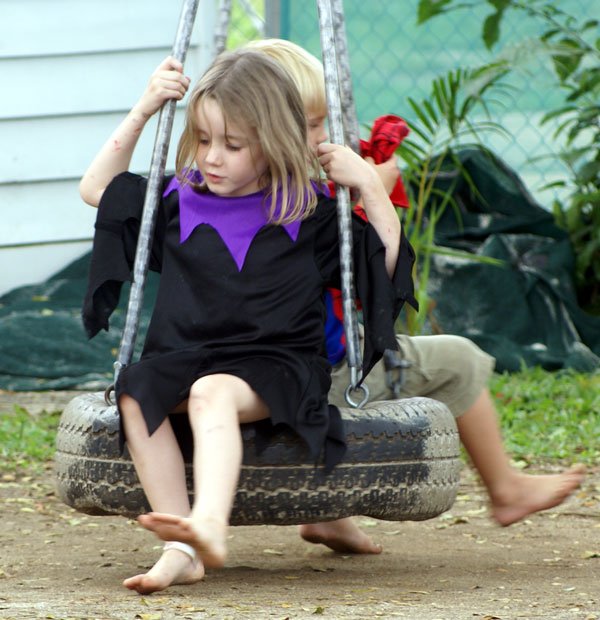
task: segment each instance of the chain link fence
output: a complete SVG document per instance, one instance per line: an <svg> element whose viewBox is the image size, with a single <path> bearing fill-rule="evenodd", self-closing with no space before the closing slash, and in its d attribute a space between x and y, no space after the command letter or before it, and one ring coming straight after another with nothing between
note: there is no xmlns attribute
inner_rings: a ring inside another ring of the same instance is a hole
<svg viewBox="0 0 600 620"><path fill-rule="evenodd" d="M459 68L473 69L490 62L503 50L513 49L515 63L503 89L492 92L488 101L491 119L505 129L507 135L492 133L481 134L481 141L517 171L530 191L543 207L550 209L553 199L560 197L556 189L543 187L565 177L566 171L556 154L563 144L553 136L554 129L551 124L541 125L542 115L562 105L564 95L556 88L553 70L548 59L531 51L542 26L523 12L507 14L503 20L500 40L492 52L486 49L480 36L483 22L492 9L489 3L483 1L472 11L453 11L417 26L418 0L344 0L346 27L357 113L364 132L377 116L394 113L411 122L415 116L407 101L408 96L418 101L429 96L433 80ZM303 46L316 56L321 57L316 2L293 0L234 0L228 47L235 47L253 38L275 36L291 40ZM599 0L558 0L558 8L574 16L593 16Z"/></svg>

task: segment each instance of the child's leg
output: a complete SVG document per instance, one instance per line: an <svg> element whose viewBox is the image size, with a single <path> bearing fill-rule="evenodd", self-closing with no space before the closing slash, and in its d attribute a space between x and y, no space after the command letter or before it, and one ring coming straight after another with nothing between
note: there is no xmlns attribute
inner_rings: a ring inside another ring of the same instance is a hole
<svg viewBox="0 0 600 620"><path fill-rule="evenodd" d="M165 514L153 513L139 517L142 525L164 540L175 540L189 544L197 551L206 566L215 567L223 565L226 555L226 534L238 480L242 456L242 443L239 424L254 421L268 417L268 409L263 402L243 380L229 375L210 375L195 382L191 389L188 404L188 411L194 438L194 464L195 500L190 517L184 517L177 513Z"/></svg>
<svg viewBox="0 0 600 620"><path fill-rule="evenodd" d="M167 511L188 516L190 508L185 478L185 469L183 457L169 420L165 419L156 431L150 436L140 408L136 400L125 394L119 401L128 448L146 496L153 510L158 511Z"/></svg>
<svg viewBox="0 0 600 620"><path fill-rule="evenodd" d="M398 337L401 349L412 365L407 374L404 390L407 396L418 395L429 396L446 404L456 417L460 438L483 482L490 496L492 516L500 525L509 525L535 512L556 506L566 499L579 485L583 475L582 468L574 468L558 475L546 476L527 475L512 467L503 444L496 410L487 386L495 361L467 338L446 335L441 336Z"/></svg>
<svg viewBox="0 0 600 620"><path fill-rule="evenodd" d="M581 483L584 473L584 467L574 467L560 474L552 475L529 475L513 468L505 451L494 405L487 387L481 393L473 405L462 415L457 418L457 422L460 438L464 446L488 491L491 503L492 515L499 524L506 526L524 518L530 514L556 506L563 502Z"/></svg>
<svg viewBox="0 0 600 620"><path fill-rule="evenodd" d="M187 516L190 512L190 508L185 480L185 472L183 458L169 420L165 420L152 436L150 437L138 403L125 394L119 403L129 450L137 472L149 502L153 510L165 511ZM145 594L161 590L173 584L185 584L197 582L204 577L203 565L177 549L166 549L156 564L146 574L139 574L124 581L125 586L140 593Z"/></svg>

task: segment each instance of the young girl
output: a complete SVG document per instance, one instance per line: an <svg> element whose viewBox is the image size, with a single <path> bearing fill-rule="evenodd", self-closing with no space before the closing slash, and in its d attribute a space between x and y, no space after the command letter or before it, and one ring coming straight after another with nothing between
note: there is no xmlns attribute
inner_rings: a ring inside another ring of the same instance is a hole
<svg viewBox="0 0 600 620"><path fill-rule="evenodd" d="M184 131L177 148L176 176L166 180L153 238L151 267L161 272L158 294L141 358L121 371L115 388L119 412L128 448L153 512L140 516L139 523L165 541L163 553L150 572L125 580L124 585L143 594L202 579L205 567L220 567L225 561L227 528L243 455L239 424L262 420L257 428L265 442L276 425L288 425L305 441L316 462L331 470L344 456L345 442L340 412L327 404L331 368L323 351L324 315L323 286L339 283L339 252L336 208L333 201L323 195L315 183L317 162L334 182L358 188L371 223L353 220L356 283L366 321L365 374L387 348L397 347L392 324L404 300L413 303L411 275L413 256L386 192L373 168L346 147L323 143L317 150L318 160L308 146L305 115L297 87L278 63L259 52L245 50L220 55L190 94ZM143 96L101 150L80 182L82 199L99 208L89 284L84 307L84 321L90 337L108 325L107 319L117 302L121 283L129 278L147 181L127 171L137 139L147 121L168 98L181 99L190 85L179 62L169 57L156 69ZM184 461L168 415L176 411L187 412L194 439L194 505L190 507L185 480Z"/></svg>
<svg viewBox="0 0 600 620"><path fill-rule="evenodd" d="M534 513L560 504L580 485L584 474L583 466L576 466L562 473L551 475L529 475L513 468L504 448L497 420L497 413L487 386L495 361L467 338L451 335L409 337L399 333L397 338L403 357L412 364L405 372L404 397L427 396L446 403L455 416L460 437L489 494L492 516L500 525L507 526ZM247 48L261 51L273 58L290 74L299 89L307 115L309 144L315 152L327 137L325 129L327 109L322 65L318 59L296 44L281 39L265 39L247 43ZM380 553L381 549L350 518L324 523L303 525L300 529L301 535L310 542L322 543L337 551L361 553ZM345 359L345 345L339 340L344 328L328 302L327 331L327 348L330 360L334 366L329 401L344 407L344 393L350 379ZM378 362L368 380L372 401L393 398L385 384L385 370L382 362ZM393 158L375 167L387 191L392 192L400 173Z"/></svg>

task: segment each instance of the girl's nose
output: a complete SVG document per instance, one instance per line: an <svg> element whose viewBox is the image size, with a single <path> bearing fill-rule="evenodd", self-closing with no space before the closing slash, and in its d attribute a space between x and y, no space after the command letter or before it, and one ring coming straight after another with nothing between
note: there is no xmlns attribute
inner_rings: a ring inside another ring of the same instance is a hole
<svg viewBox="0 0 600 620"><path fill-rule="evenodd" d="M213 165L218 165L222 160L221 156L221 152L219 147L213 144L207 149L205 157L205 161Z"/></svg>

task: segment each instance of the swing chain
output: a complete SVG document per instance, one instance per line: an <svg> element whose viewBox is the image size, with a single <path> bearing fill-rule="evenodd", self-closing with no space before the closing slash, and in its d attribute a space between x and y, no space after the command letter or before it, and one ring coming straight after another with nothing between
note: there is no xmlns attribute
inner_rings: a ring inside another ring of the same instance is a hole
<svg viewBox="0 0 600 620"><path fill-rule="evenodd" d="M399 351L386 349L383 356L385 371L385 377L386 385L393 394L395 399L401 398L401 394L405 379L405 373L406 369L410 368L412 364L407 360L402 358Z"/></svg>
<svg viewBox="0 0 600 620"><path fill-rule="evenodd" d="M353 243L351 217L352 210L348 188L336 184L337 209L340 246L340 256L341 284L344 330L346 337L346 353L347 363L352 375L352 380L346 391L346 400L352 407L361 406L368 400L368 395L364 387L357 387L362 377L362 361L359 343L357 310L355 300L353 254L352 247ZM324 69L326 93L331 143L344 145L344 122L342 111L340 92L340 66L337 53L338 49L345 50L346 46L340 44L336 41L345 35L343 24L343 10L339 2L334 9L333 0L317 0L321 43ZM359 406L351 399L350 392L357 389L362 390L365 396ZM334 31L333 14L337 10L338 30ZM350 75L344 76L349 86ZM346 68L348 63L343 63Z"/></svg>
<svg viewBox="0 0 600 620"><path fill-rule="evenodd" d="M104 392L104 401L108 406L112 406L116 404L113 398L112 394L114 393L115 385L116 384L112 383L111 384L107 386Z"/></svg>
<svg viewBox="0 0 600 620"><path fill-rule="evenodd" d="M349 384L344 393L346 402L353 408L362 408L368 401L370 396L370 392L367 384L365 383L359 384L362 378L362 371L351 365L350 370L351 377ZM351 395L354 392L362 392L362 398L358 401L354 400Z"/></svg>
<svg viewBox="0 0 600 620"><path fill-rule="evenodd" d="M133 268L133 276L119 351L114 367L114 385L116 385L121 370L131 362L139 326L144 290L150 257L151 245L166 164L168 147L175 114L176 100L170 99L163 106L160 111L148 179L148 184L142 212L142 217ZM189 45L199 0L184 0L172 51L172 55L183 64ZM105 390L105 399L109 404L112 385Z"/></svg>

